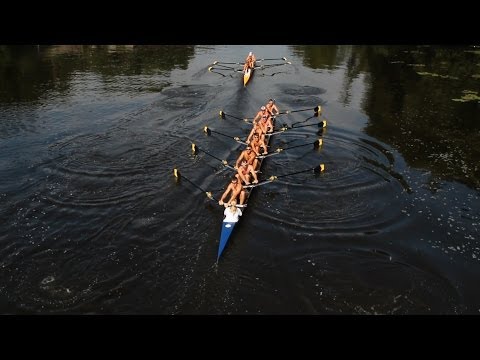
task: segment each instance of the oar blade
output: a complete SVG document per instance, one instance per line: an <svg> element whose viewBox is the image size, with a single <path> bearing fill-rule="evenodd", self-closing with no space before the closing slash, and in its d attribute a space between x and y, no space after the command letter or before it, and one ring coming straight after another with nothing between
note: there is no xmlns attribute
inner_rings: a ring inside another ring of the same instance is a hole
<svg viewBox="0 0 480 360"><path fill-rule="evenodd" d="M178 169L176 168L174 168L173 171L173 173L177 181L180 179L181 175Z"/></svg>
<svg viewBox="0 0 480 360"><path fill-rule="evenodd" d="M325 169L325 164L321 163L323 164L321 164L313 169L314 171L314 173L318 174L324 171Z"/></svg>
<svg viewBox="0 0 480 360"><path fill-rule="evenodd" d="M318 139L313 143L314 149L319 149L323 144L323 140L324 139L320 138Z"/></svg>

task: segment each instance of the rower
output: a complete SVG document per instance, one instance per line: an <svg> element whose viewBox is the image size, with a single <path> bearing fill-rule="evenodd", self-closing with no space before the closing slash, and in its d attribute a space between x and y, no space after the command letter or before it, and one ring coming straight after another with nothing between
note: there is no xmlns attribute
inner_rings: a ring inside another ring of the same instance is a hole
<svg viewBox="0 0 480 360"><path fill-rule="evenodd" d="M242 160L241 165L237 170L237 174L241 180L246 184L244 185L250 185L250 177L252 176L254 180L253 182L254 184L258 183L258 179L255 170L252 165L249 165L246 160Z"/></svg>
<svg viewBox="0 0 480 360"><path fill-rule="evenodd" d="M235 169L239 169L238 168L242 160L246 160L249 165L253 165L254 169L258 168L257 167L258 161L256 158L259 154L254 151L250 145L249 144L243 152L242 150L242 152L237 160L235 165Z"/></svg>
<svg viewBox="0 0 480 360"><path fill-rule="evenodd" d="M249 52L248 56L246 57L244 66L243 71L244 72L249 68L254 68L256 59L252 52Z"/></svg>
<svg viewBox="0 0 480 360"><path fill-rule="evenodd" d="M240 204L243 205L245 198L246 194L237 176L238 175L234 175L231 179L230 183L222 195L219 201L219 205L223 205L225 204L225 200L229 193L231 193L230 199L229 199L228 203L232 203L234 201L236 202L237 197L239 196Z"/></svg>
<svg viewBox="0 0 480 360"><path fill-rule="evenodd" d="M272 119L270 113L265 106L262 106L260 110L256 115L253 120L254 124L257 120L257 122L261 123L265 133L274 131L273 130L273 124Z"/></svg>
<svg viewBox="0 0 480 360"><path fill-rule="evenodd" d="M265 124L259 121L255 122L254 123L252 129L249 134L246 140L246 143L249 144L252 140L252 138L254 134L258 134L261 141L264 142L265 142L265 134L267 130Z"/></svg>
<svg viewBox="0 0 480 360"><path fill-rule="evenodd" d="M279 110L277 106L275 104L275 100L270 98L265 106L267 110L271 116L275 116L275 115L279 114Z"/></svg>
<svg viewBox="0 0 480 360"><path fill-rule="evenodd" d="M267 147L264 141L261 140L259 134L254 132L252 141L248 144L252 147L252 150L258 155L262 154L260 153L265 154L268 152ZM262 153L261 151L262 149Z"/></svg>

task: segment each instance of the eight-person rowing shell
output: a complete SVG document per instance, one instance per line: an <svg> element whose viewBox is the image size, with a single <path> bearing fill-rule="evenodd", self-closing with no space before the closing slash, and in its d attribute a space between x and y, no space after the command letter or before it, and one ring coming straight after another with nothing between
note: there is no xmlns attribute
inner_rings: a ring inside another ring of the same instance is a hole
<svg viewBox="0 0 480 360"><path fill-rule="evenodd" d="M302 171L270 177L260 183L257 174L260 170L264 158L269 156L267 148L272 135L279 133L274 131L274 124L276 116L281 114L279 110L274 99L270 98L266 104L262 106L252 121L253 126L245 142L239 141L238 137L231 137L237 141L248 146L240 154L233 167L229 165L225 159L221 162L228 168L236 170L236 174L230 179L229 183L218 202L219 205L225 206L224 217L217 256L217 262L225 247L232 232L242 213L241 207L246 207L253 188L269 183L278 178L313 170L316 173L324 170L324 164L320 164L320 166ZM255 68L255 57L251 51L245 61L243 71L246 72ZM210 192L205 192L210 199L216 200ZM319 107L313 109L317 117ZM226 114L221 111L220 116L224 119ZM291 112L305 111L310 109L294 110ZM276 59L262 59L258 61L275 60ZM300 147L304 145L298 145L290 148ZM278 149L275 153L279 153L282 149ZM247 77L244 86L250 75L250 72ZM240 120L249 120L245 119L236 118ZM216 132L221 135L230 136ZM288 111L281 113L288 114Z"/></svg>

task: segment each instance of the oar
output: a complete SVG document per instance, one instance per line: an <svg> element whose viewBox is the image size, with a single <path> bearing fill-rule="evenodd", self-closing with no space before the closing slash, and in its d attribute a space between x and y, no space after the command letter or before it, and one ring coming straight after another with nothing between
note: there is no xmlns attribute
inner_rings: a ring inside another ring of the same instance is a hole
<svg viewBox="0 0 480 360"><path fill-rule="evenodd" d="M246 145L248 145L247 143L239 139L241 138L237 137L233 137L229 135L218 132L219 131L212 130L206 126L204 128L204 133L205 133L209 136L212 134L210 133L214 133L227 137L236 141L239 143Z"/></svg>
<svg viewBox="0 0 480 360"><path fill-rule="evenodd" d="M310 145L314 145L314 149L317 149L323 145L323 139L320 138L311 143L303 144L290 147L286 148L278 148L273 152L263 155L259 155L255 158L260 159L261 159L272 156L277 155L284 151L289 150L296 148Z"/></svg>
<svg viewBox="0 0 480 360"><path fill-rule="evenodd" d="M277 129L270 133L266 133L266 135L272 135L279 134L283 133L288 130L300 128L305 127L313 126L317 126L322 129L323 128L325 128L327 124L327 122L328 121L324 120L317 123L304 125L298 126L291 126L289 127L288 125L284 124L281 128Z"/></svg>
<svg viewBox="0 0 480 360"><path fill-rule="evenodd" d="M198 151L202 152L219 161L226 167L232 170L236 170L233 166L229 165L227 161L225 160L220 159L217 157L204 150L199 148L193 143L192 143L191 147L193 154L197 155Z"/></svg>
<svg viewBox="0 0 480 360"><path fill-rule="evenodd" d="M215 66L219 66L223 68L232 70L236 70L237 68L230 66L219 64Z"/></svg>
<svg viewBox="0 0 480 360"><path fill-rule="evenodd" d="M225 113L222 109L219 113L220 117L223 119L225 119L225 116L229 116L236 119L246 121L244 122L248 122L249 119L247 118L243 119L239 117L229 114Z"/></svg>
<svg viewBox="0 0 480 360"><path fill-rule="evenodd" d="M226 62L214 61L212 65L223 64L239 65L244 65L244 63L236 62Z"/></svg>
<svg viewBox="0 0 480 360"><path fill-rule="evenodd" d="M277 64L271 64L261 65L257 68L256 66L255 69L263 69L272 67L286 65L286 64L290 64L292 63L288 61L288 62Z"/></svg>
<svg viewBox="0 0 480 360"><path fill-rule="evenodd" d="M243 70L239 69L236 69L232 67L219 68L212 66L211 66L208 68L209 72L214 72L213 69L221 71L231 71L236 72L243 73Z"/></svg>
<svg viewBox="0 0 480 360"><path fill-rule="evenodd" d="M282 60L287 61L287 58L285 57L281 57L283 58L269 58L257 59L256 62L258 62L270 60Z"/></svg>
<svg viewBox="0 0 480 360"><path fill-rule="evenodd" d="M285 114L294 113L296 112L309 111L313 110L315 114L316 113L321 113L321 106L319 105L312 109L312 108L296 110L288 110L281 112L280 112L276 115Z"/></svg>
<svg viewBox="0 0 480 360"><path fill-rule="evenodd" d="M209 67L208 70L210 72L222 75L223 77L227 76L224 74L216 71L212 71L212 67Z"/></svg>
<svg viewBox="0 0 480 360"><path fill-rule="evenodd" d="M218 200L214 197L213 196L211 192L206 191L199 186L194 183L186 177L180 174L181 173L177 170L179 169L174 168L173 172L175 177L177 181L181 178L187 181L192 185L198 189L205 193L208 198L217 202L218 204Z"/></svg>
<svg viewBox="0 0 480 360"><path fill-rule="evenodd" d="M324 120L318 123L302 125L298 126L293 126L293 125L287 129L294 129L306 127L313 126L318 126L320 128L325 128L327 126L327 122L328 121Z"/></svg>
<svg viewBox="0 0 480 360"><path fill-rule="evenodd" d="M317 174L324 171L325 167L325 164L320 164L319 166L296 172L275 176L274 175L269 177L268 180L263 181L256 184L246 185L243 186L243 188L251 188L261 186L272 182L278 179L279 178L285 177L298 174L307 172L312 171Z"/></svg>

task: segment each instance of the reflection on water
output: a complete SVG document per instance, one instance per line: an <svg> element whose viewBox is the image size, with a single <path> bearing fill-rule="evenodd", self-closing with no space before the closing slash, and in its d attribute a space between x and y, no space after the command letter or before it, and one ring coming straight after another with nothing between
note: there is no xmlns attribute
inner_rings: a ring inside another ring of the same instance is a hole
<svg viewBox="0 0 480 360"><path fill-rule="evenodd" d="M480 298L477 279L480 275L479 110L478 106L480 58L476 47L392 46L79 46L0 46L0 140L2 144L0 182L0 313L95 313L226 314L262 313L349 314L478 313ZM232 165L243 146L230 138L247 136L251 126L241 119L254 115L267 98L275 98L280 111L308 109L278 116L278 123L295 127L273 137L270 149L296 147L265 159L259 178L279 175L278 180L256 189L219 264L215 264L223 209L204 195L200 188L220 196L232 173L214 158L203 153L191 155L191 143ZM207 71L213 61L239 62L252 50L261 58L287 57L292 64L273 69L258 69L246 88L239 73L222 76ZM177 168L198 187L173 180L172 169ZM319 148L298 146L321 138L324 144ZM303 172L321 163L327 167L324 173ZM205 135L204 126L230 136ZM319 117L311 113L315 106L323 107ZM319 128L318 122L326 120L327 128ZM219 109L233 116L219 117Z"/></svg>
<svg viewBox="0 0 480 360"><path fill-rule="evenodd" d="M2 77L0 84L0 103L5 103L29 101L37 101L48 91L55 90L61 93L67 93L76 74L88 72L99 75L107 84L112 76L131 76L165 74L176 68L186 70L189 60L194 54L194 46L153 46L141 45L121 46L117 45L101 46L70 45L66 46L42 46L0 46L0 73ZM138 86L138 91L145 90L145 86Z"/></svg>
<svg viewBox="0 0 480 360"><path fill-rule="evenodd" d="M480 188L480 121L480 108L476 97L470 97L475 101L457 102L453 100L463 97L467 90L472 94L480 93L480 83L478 79L480 72L480 53L460 47L449 48L430 46L409 47L405 46L331 46L327 47L295 46L295 53L301 53L306 64L312 68L331 69L340 64L346 67L340 100L347 105L352 82L361 73L366 73L367 90L363 97L362 109L370 116L365 132L374 137L392 145L401 152L411 166L430 170L432 178L460 181L475 188Z"/></svg>

